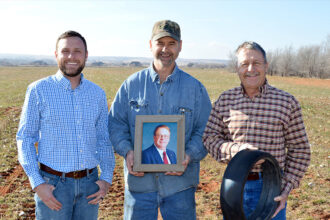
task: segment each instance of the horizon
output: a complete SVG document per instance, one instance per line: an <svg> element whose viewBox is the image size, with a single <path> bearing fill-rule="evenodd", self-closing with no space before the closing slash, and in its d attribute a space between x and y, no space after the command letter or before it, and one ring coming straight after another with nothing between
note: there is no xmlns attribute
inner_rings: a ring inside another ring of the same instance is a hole
<svg viewBox="0 0 330 220"><path fill-rule="evenodd" d="M7 59L10 57L19 58L16 56L29 57L40 57L54 59L55 62L56 60L55 56L50 55L34 54L22 54L0 53L0 59L4 59L1 57L5 57ZM88 58L95 58L99 57L104 58L128 58L126 59L133 58L148 59L152 60L153 59L150 55L150 57L134 56L113 56L109 55L101 56L96 55L94 56L88 56L87 61L88 63ZM184 58L178 57L178 60L198 60L213 61L211 60L218 61L229 61L229 57L228 59L224 59L210 58L211 59L205 58Z"/></svg>
<svg viewBox="0 0 330 220"><path fill-rule="evenodd" d="M172 0L166 1L149 0L135 1L131 0L115 1L78 1L17 1L4 0L0 2L0 18L3 22L3 33L0 38L1 54L11 54L45 56L54 56L56 38L65 31L70 29L78 31L86 38L90 57L102 56L111 57L136 57L151 58L149 42L153 25L158 20L169 19L178 22L181 28L183 48L179 58L184 59L198 59L229 60L228 54L235 50L238 45L247 40L252 40L257 42L267 51L286 48L291 46L295 49L305 46L322 44L330 35L329 25L330 17L330 2L325 0L305 1L292 0L288 1L261 1L256 0L247 2L238 0L230 1L225 0L219 1L210 0L202 1L176 1Z"/></svg>

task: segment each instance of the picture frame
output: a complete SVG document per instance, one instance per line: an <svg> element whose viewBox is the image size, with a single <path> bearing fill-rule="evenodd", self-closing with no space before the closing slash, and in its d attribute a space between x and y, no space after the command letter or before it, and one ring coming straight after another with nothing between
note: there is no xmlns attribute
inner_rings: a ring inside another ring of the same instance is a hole
<svg viewBox="0 0 330 220"><path fill-rule="evenodd" d="M133 171L142 172L183 172L185 168L182 164L184 159L185 145L185 119L184 115L137 115L135 123L134 159ZM169 164L164 164L165 160L160 158L161 153L160 148L157 143L163 141L159 135L159 132L167 132L164 130L169 130L169 135L166 150ZM173 151L176 156L176 162L173 158ZM154 135L156 131L157 135Z"/></svg>

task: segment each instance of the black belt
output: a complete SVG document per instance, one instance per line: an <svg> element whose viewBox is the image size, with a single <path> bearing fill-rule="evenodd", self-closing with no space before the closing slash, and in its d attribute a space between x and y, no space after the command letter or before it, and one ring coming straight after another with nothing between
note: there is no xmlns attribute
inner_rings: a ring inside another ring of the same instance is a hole
<svg viewBox="0 0 330 220"><path fill-rule="evenodd" d="M66 173L64 173L66 178L67 177L77 179L79 179L87 176L87 170L88 172L88 173L92 173L95 168L92 169L88 170L88 169L77 171ZM62 176L63 174L63 172L61 172L54 170L51 168L45 165L40 163L40 169L43 171L48 172L46 173L52 174L58 176Z"/></svg>
<svg viewBox="0 0 330 220"><path fill-rule="evenodd" d="M244 150L237 153L228 164L224 174L221 186L220 202L224 218L229 220L233 219L238 220L270 220L278 205L274 200L275 197L280 195L281 185L281 172L277 160L270 154L265 152L254 150ZM243 196L244 186L249 176L249 172L260 158L266 160L261 166L263 171L262 174L263 183L262 190L258 204L255 210L250 216L246 217L243 210Z"/></svg>
<svg viewBox="0 0 330 220"><path fill-rule="evenodd" d="M260 178L259 173L257 172L249 172L248 177L247 175L247 180L251 181L255 180L259 180Z"/></svg>

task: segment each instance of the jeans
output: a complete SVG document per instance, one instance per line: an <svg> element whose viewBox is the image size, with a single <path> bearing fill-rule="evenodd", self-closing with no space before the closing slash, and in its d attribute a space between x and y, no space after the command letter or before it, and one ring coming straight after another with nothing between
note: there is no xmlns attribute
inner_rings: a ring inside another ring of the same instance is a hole
<svg viewBox="0 0 330 220"><path fill-rule="evenodd" d="M92 173L88 174L85 178L75 179L66 177L62 177L54 175L41 171L40 172L46 183L53 185L55 188L53 194L58 201L62 204L62 208L58 211L52 210L45 205L43 201L39 197L35 192L36 212L36 219L39 220L45 219L50 220L90 220L97 219L98 213L98 205L87 204L91 199L87 199L86 197L98 191L99 189L98 185L95 183L98 179L98 172L95 168Z"/></svg>
<svg viewBox="0 0 330 220"><path fill-rule="evenodd" d="M125 220L157 220L158 214L158 207L164 220L181 220L185 219L194 220L196 219L196 213L195 194L196 188L192 187L185 190L181 191L169 196L165 197L160 196L158 192L142 193L136 193L125 190L124 217Z"/></svg>
<svg viewBox="0 0 330 220"><path fill-rule="evenodd" d="M253 212L257 205L262 191L262 178L258 180L247 181L244 188L243 197L243 207L246 218L247 217ZM274 218L271 219L275 220L285 220L286 218L286 207L280 211Z"/></svg>

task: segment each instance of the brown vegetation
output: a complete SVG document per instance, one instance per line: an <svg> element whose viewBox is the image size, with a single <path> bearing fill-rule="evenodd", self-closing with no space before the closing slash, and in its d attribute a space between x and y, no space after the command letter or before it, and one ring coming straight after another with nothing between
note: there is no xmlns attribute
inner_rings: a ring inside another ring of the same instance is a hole
<svg viewBox="0 0 330 220"><path fill-rule="evenodd" d="M330 86L328 80L272 77L267 77L270 83L295 95L302 105L303 113L307 131L312 148L312 159L311 164L299 188L294 190L289 196L287 218L297 220L330 219L330 170L329 166L330 154ZM34 205L33 194L27 178L17 160L17 154L15 138L21 108L24 98L24 94L28 83L55 72L56 68L31 68L10 68L0 69L0 175L0 219L34 219ZM219 198L220 185L225 166L208 156L201 162L200 183L197 189L196 198L198 219L222 219ZM99 214L99 219L122 219L124 190L122 158L116 155L116 165L112 188L101 204ZM204 70L191 68L186 70L200 80L206 87L212 101L216 100L221 92L239 84L237 76L220 70ZM137 70L133 68L87 68L85 76L105 89L110 103L120 85L127 76Z"/></svg>

